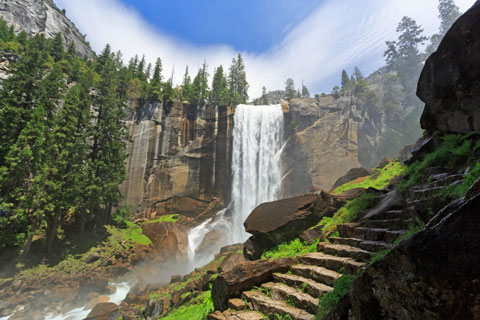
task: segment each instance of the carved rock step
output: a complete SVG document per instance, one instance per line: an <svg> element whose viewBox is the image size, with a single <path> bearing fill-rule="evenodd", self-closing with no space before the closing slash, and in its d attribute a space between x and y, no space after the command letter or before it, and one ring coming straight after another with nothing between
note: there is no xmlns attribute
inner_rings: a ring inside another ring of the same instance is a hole
<svg viewBox="0 0 480 320"><path fill-rule="evenodd" d="M354 229L360 225L359 223L344 223L346 224L341 224L337 225L337 229L341 237L350 238L354 237L353 236Z"/></svg>
<svg viewBox="0 0 480 320"><path fill-rule="evenodd" d="M365 241L362 239L355 238L341 237L330 237L328 238L331 242L343 245L346 245L355 247L359 247L360 242Z"/></svg>
<svg viewBox="0 0 480 320"><path fill-rule="evenodd" d="M379 241L384 241L389 243L393 243L398 237L408 232L407 230L390 230L382 228L371 228L357 227L354 231L353 238L358 239L364 240ZM358 244L353 246L358 247Z"/></svg>
<svg viewBox="0 0 480 320"><path fill-rule="evenodd" d="M409 219L405 220L401 219L392 219L388 220L366 220L361 223L361 227L366 228L378 228L392 230L402 230L409 229L407 228L411 225L416 223L414 219Z"/></svg>
<svg viewBox="0 0 480 320"><path fill-rule="evenodd" d="M257 311L267 315L273 320L275 314L282 315L288 315L296 320L311 320L316 319L314 315L309 313L304 310L290 306L290 305L283 301L273 299L268 297L262 293L257 291L246 291L242 293L242 298L246 300L251 303L255 311Z"/></svg>
<svg viewBox="0 0 480 320"><path fill-rule="evenodd" d="M373 216L372 218L374 218L378 220L382 220L399 219L408 219L412 216L408 210L390 210Z"/></svg>
<svg viewBox="0 0 480 320"><path fill-rule="evenodd" d="M305 310L310 313L315 314L317 311L319 303L319 299L314 298L310 295L299 291L283 283L268 282L268 283L261 284L263 288L267 288L271 293L271 297L275 300L282 300L290 304L292 304L289 301L293 302L295 307Z"/></svg>
<svg viewBox="0 0 480 320"><path fill-rule="evenodd" d="M317 249L318 251L322 251L327 254L334 255L342 257L347 257L352 258L358 261L362 261L367 262L370 260L372 254L369 252L359 248L352 246L345 245L333 244L327 242L323 242L318 244Z"/></svg>
<svg viewBox="0 0 480 320"><path fill-rule="evenodd" d="M314 252L312 253L308 253L304 255L299 256L298 258L302 263L307 264L314 265L337 271L338 272L349 274L356 275L359 270L367 265L366 263L359 262L351 258L339 257L328 255L318 252ZM365 250L367 249L361 248Z"/></svg>
<svg viewBox="0 0 480 320"><path fill-rule="evenodd" d="M288 274L274 273L273 275L274 281L284 283L292 287L301 288L311 295L315 297L319 297L333 290L333 288L324 284L316 282L316 281L292 274Z"/></svg>
<svg viewBox="0 0 480 320"><path fill-rule="evenodd" d="M264 319L263 315L258 312L254 311L237 311L227 310L223 312L223 313L219 311L216 311L208 316L206 320L264 320Z"/></svg>
<svg viewBox="0 0 480 320"><path fill-rule="evenodd" d="M359 245L360 248L371 252L376 252L387 249L391 249L395 246L393 244L381 241L361 241Z"/></svg>
<svg viewBox="0 0 480 320"><path fill-rule="evenodd" d="M291 270L293 274L306 278L309 278L315 281L323 283L330 286L333 286L336 280L342 276L338 273L332 270L327 269L322 267L310 265L298 264L299 265L292 266Z"/></svg>

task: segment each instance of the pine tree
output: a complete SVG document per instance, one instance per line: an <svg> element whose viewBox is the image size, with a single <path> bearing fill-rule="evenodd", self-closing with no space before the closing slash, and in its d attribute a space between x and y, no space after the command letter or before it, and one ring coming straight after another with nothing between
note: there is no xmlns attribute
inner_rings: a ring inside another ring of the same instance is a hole
<svg viewBox="0 0 480 320"><path fill-rule="evenodd" d="M189 74L189 72L188 65L187 65L183 79L182 85L181 88L181 96L183 101L188 101L190 102L192 98L191 82L191 78Z"/></svg>
<svg viewBox="0 0 480 320"><path fill-rule="evenodd" d="M345 69L342 70L341 81L341 88L342 90L346 90L350 88L350 79L348 75L348 74Z"/></svg>
<svg viewBox="0 0 480 320"><path fill-rule="evenodd" d="M212 89L210 97L210 102L215 105L222 106L227 106L229 102L229 92L227 86L227 81L224 72L223 67L219 66L215 71L213 80L212 85Z"/></svg>
<svg viewBox="0 0 480 320"><path fill-rule="evenodd" d="M267 90L265 86L263 86L262 89L262 104L265 105L269 105L268 95L267 94Z"/></svg>
<svg viewBox="0 0 480 320"><path fill-rule="evenodd" d="M207 102L208 94L208 78L209 74L208 74L206 62L204 62L202 66L199 70L193 81L192 86L192 94L191 103L197 106L203 106Z"/></svg>
<svg viewBox="0 0 480 320"><path fill-rule="evenodd" d="M229 70L228 81L228 87L230 95L231 104L235 105L239 104L246 103L248 99L248 91L249 85L246 78L245 66L241 55L239 52L237 59L233 58L232 63Z"/></svg>
<svg viewBox="0 0 480 320"><path fill-rule="evenodd" d="M295 98L296 94L294 80L290 78L288 78L285 83L285 96L287 100L291 100L291 99Z"/></svg>
<svg viewBox="0 0 480 320"><path fill-rule="evenodd" d="M427 57L435 51L436 51L441 41L455 21L459 18L461 14L459 8L453 0L439 0L439 7L438 5L440 24L439 33L435 34L431 36L430 41L431 42L427 48L425 53Z"/></svg>
<svg viewBox="0 0 480 320"><path fill-rule="evenodd" d="M154 100L159 100L162 94L162 73L163 69L162 66L162 62L160 58L157 58L154 69L151 81L150 82L150 98Z"/></svg>
<svg viewBox="0 0 480 320"><path fill-rule="evenodd" d="M61 33L57 33L53 39L49 40L50 44L50 54L54 59L55 63L63 59L64 55L64 51L63 40Z"/></svg>
<svg viewBox="0 0 480 320"><path fill-rule="evenodd" d="M308 89L305 85L302 85L302 98L310 98L310 93Z"/></svg>

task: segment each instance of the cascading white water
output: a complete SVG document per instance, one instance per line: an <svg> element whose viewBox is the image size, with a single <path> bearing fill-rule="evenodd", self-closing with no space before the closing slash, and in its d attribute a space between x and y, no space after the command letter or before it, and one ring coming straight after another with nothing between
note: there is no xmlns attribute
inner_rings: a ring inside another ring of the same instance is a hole
<svg viewBox="0 0 480 320"><path fill-rule="evenodd" d="M238 105L234 117L232 163L232 203L228 206L232 212L233 220L224 218L228 208L218 212L215 218L207 220L189 232L189 260L193 266L199 266L204 262L208 262L210 257L196 257L196 250L208 233L215 229L223 229L227 234L226 242L218 246L242 242L248 238L248 234L244 230L243 223L254 208L264 202L276 200L280 194L281 186L281 170L280 155L284 137L283 130L284 126L283 113L281 105L262 106Z"/></svg>
<svg viewBox="0 0 480 320"><path fill-rule="evenodd" d="M281 174L280 151L283 143L284 135L283 131L284 125L283 113L281 105L262 106L238 105L234 117L232 164L233 179L232 184L233 218L233 242L241 242L247 239L248 235L244 230L243 223L254 208L264 202L272 201L277 199L281 190Z"/></svg>

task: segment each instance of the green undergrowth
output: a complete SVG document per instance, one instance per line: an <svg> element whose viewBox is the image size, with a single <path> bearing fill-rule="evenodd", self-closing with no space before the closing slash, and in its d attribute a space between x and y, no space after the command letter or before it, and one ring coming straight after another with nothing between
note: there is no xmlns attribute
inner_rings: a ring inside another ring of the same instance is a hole
<svg viewBox="0 0 480 320"><path fill-rule="evenodd" d="M323 319L335 306L344 295L350 290L352 283L356 276L352 275L348 275L344 274L336 281L334 285L333 290L322 296L319 302L319 309L316 316L316 319Z"/></svg>
<svg viewBox="0 0 480 320"><path fill-rule="evenodd" d="M346 191L357 188L373 188L381 190L388 186L392 180L394 178L402 174L405 168L399 161L392 161L383 168L375 169L374 173L369 176L365 178L360 178L342 185L333 191L334 194L340 194Z"/></svg>
<svg viewBox="0 0 480 320"><path fill-rule="evenodd" d="M323 217L319 224L316 226L322 226L322 233L326 234L329 232L334 231L339 224L347 223L355 221L358 218L359 214L372 207L375 205L378 199L374 194L364 193L358 197L353 199L346 204L335 213L333 217Z"/></svg>
<svg viewBox="0 0 480 320"><path fill-rule="evenodd" d="M283 315L278 314L274 314L273 316L274 318L272 319L277 320L294 320L291 316L287 314Z"/></svg>
<svg viewBox="0 0 480 320"><path fill-rule="evenodd" d="M476 162L472 169L471 170L465 177L462 183L458 185L454 186L451 186L447 188L443 191L440 193L443 195L448 195L456 199L461 198L465 196L468 190L476 180L480 178L480 162Z"/></svg>
<svg viewBox="0 0 480 320"><path fill-rule="evenodd" d="M480 170L475 162L475 153L480 147L480 141L474 141L473 138L476 133L472 133L464 135L451 134L440 137L443 144L434 151L426 156L422 161L418 161L408 166L405 172L405 178L398 185L399 190L403 195L411 187L422 182L427 181L427 177L426 170L431 167L435 167L439 166L454 169L471 165L475 165L475 173L472 169L472 173L470 180L474 179L474 176L480 176ZM467 181L462 186L455 190L449 190L460 196L464 195L469 185Z"/></svg>
<svg viewBox="0 0 480 320"><path fill-rule="evenodd" d="M274 259L288 257L294 257L302 254L316 251L317 245L320 241L319 239L310 245L302 241L298 238L294 239L294 240L280 244L276 247L267 251L262 254L262 259Z"/></svg>
<svg viewBox="0 0 480 320"><path fill-rule="evenodd" d="M145 222L145 224L157 222L172 222L174 223L178 221L181 217L181 215L175 214L172 214L168 215L160 216L159 218Z"/></svg>
<svg viewBox="0 0 480 320"><path fill-rule="evenodd" d="M107 231L115 237L120 241L123 240L142 245L148 245L152 243L150 239L142 233L141 227L128 220L124 220L126 228L120 228L113 226L106 226Z"/></svg>
<svg viewBox="0 0 480 320"><path fill-rule="evenodd" d="M211 296L211 291L203 291L200 295L193 299L186 305L180 307L170 312L167 316L160 318L166 320L201 320L206 318L210 313L214 311L213 302Z"/></svg>

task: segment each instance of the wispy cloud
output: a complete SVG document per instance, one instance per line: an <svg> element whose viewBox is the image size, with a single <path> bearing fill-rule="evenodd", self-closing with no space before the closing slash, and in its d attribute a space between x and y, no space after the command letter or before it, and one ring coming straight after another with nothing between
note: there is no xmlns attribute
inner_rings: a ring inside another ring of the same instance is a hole
<svg viewBox="0 0 480 320"><path fill-rule="evenodd" d="M271 90L283 88L286 78L291 77L299 84L302 80L314 92L326 92L339 82L340 71L344 68L350 69L357 64L366 74L383 65L383 52L385 48L385 41L396 38L396 26L403 16L412 16L425 30L425 34L430 35L437 31L438 25L437 0L327 0L298 25L292 29L278 45L261 54L241 53L245 58L251 97L260 96L262 85ZM198 66L206 60L211 72L218 65L228 66L237 52L229 45L203 46L196 46L162 32L147 22L132 8L126 6L118 0L55 0L58 6L67 10L67 14L87 37L93 47L98 53L109 42L115 50L121 50L126 60L137 54L144 54L148 60L153 62L157 57L161 57L164 63L166 77L175 69L175 80L180 83L186 64L194 74ZM456 0L458 4L464 12L475 0Z"/></svg>

